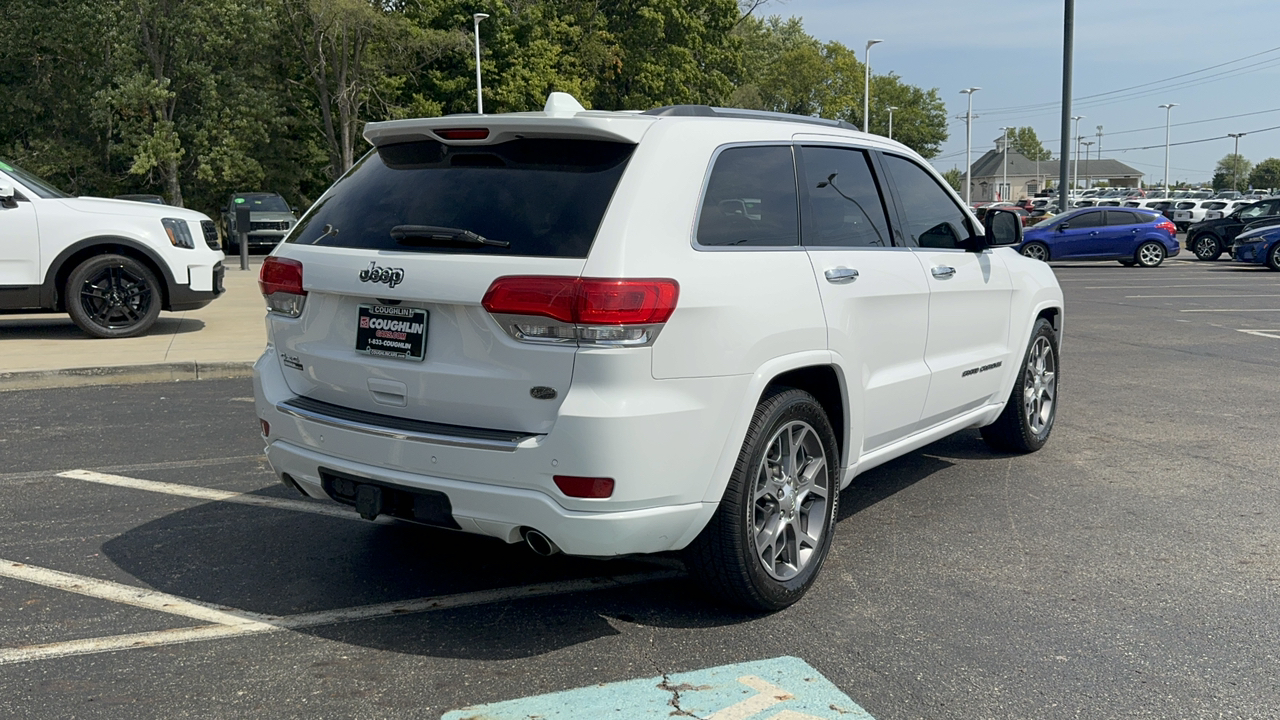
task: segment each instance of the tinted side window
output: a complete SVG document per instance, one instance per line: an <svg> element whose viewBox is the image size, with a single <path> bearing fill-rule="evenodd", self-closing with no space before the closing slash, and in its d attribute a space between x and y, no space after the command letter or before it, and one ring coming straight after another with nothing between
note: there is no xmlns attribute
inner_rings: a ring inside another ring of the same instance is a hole
<svg viewBox="0 0 1280 720"><path fill-rule="evenodd" d="M906 214L907 231L921 248L957 248L962 240L968 237L969 233L965 215L962 211L931 175L913 162L897 156L883 155L884 163L895 182L899 200Z"/></svg>
<svg viewBox="0 0 1280 720"><path fill-rule="evenodd" d="M1103 225L1103 212L1084 212L1070 217L1067 221L1072 229L1098 227Z"/></svg>
<svg viewBox="0 0 1280 720"><path fill-rule="evenodd" d="M791 146L730 147L719 154L712 170L702 205L697 232L697 243L708 246L792 246L799 245L798 200L793 156Z"/></svg>
<svg viewBox="0 0 1280 720"><path fill-rule="evenodd" d="M805 223L805 244L811 246L868 247L892 245L883 202L866 153L856 149L821 147L806 147L802 149L810 212Z"/></svg>
<svg viewBox="0 0 1280 720"><path fill-rule="evenodd" d="M1117 226L1138 224L1145 221L1143 219L1129 212L1114 210L1108 210L1105 223L1109 226Z"/></svg>

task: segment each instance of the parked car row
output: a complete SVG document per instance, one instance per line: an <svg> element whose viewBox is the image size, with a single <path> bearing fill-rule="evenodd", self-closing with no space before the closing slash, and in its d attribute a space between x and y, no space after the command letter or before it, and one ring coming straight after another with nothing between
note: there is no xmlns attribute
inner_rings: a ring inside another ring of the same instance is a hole
<svg viewBox="0 0 1280 720"><path fill-rule="evenodd" d="M1273 225L1280 224L1280 196L1247 204L1230 211L1225 215L1215 218L1204 218L1187 228L1186 248L1201 260L1210 261L1218 259L1222 254L1230 251L1240 235L1247 230Z"/></svg>

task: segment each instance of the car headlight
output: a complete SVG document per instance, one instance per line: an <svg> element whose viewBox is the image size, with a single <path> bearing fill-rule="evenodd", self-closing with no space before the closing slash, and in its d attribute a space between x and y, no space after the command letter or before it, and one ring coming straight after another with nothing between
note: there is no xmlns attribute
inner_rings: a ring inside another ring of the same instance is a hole
<svg viewBox="0 0 1280 720"><path fill-rule="evenodd" d="M188 223L184 220L172 218L163 218L162 224L170 242L176 247L181 247L190 249L194 249L194 241L189 229Z"/></svg>

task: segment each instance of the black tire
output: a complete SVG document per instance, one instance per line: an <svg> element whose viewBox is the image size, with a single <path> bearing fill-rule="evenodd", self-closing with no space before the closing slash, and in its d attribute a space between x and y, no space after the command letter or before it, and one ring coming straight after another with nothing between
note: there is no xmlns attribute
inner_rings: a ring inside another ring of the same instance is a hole
<svg viewBox="0 0 1280 720"><path fill-rule="evenodd" d="M1043 447L1048 439L1056 419L1060 368L1056 335L1051 324L1041 317L1035 324L1016 380L1005 407L995 422L979 429L983 438L992 449L1003 452L1028 453L1037 451ZM1047 356L1052 360L1052 377L1051 386L1040 374L1033 357L1045 350L1042 340L1047 344ZM1040 380L1039 387L1049 389L1051 402L1046 416L1043 403L1043 390L1037 389L1036 380L1038 375ZM1029 406L1026 395L1029 389L1038 396L1035 408ZM1038 428L1032 421L1033 413L1037 418Z"/></svg>
<svg viewBox="0 0 1280 720"><path fill-rule="evenodd" d="M163 302L162 289L153 272L144 264L130 257L112 254L105 254L88 258L75 268L68 277L64 292L66 308L72 319L84 332L98 338L120 338L136 336L145 332L156 322Z"/></svg>
<svg viewBox="0 0 1280 720"><path fill-rule="evenodd" d="M1165 247L1161 243L1154 241L1148 241L1141 244L1135 252L1134 257L1135 262L1139 267L1150 268L1158 267L1164 260L1167 254Z"/></svg>
<svg viewBox="0 0 1280 720"><path fill-rule="evenodd" d="M758 405L724 495L713 518L684 553L695 580L711 594L731 604L757 611L778 611L798 601L814 582L829 550L836 517L840 477L836 438L823 408L813 396L802 390L778 386L767 392ZM804 451L803 463L793 458L790 463L812 470L812 481L795 483L804 494L786 490L787 483L776 483L780 476L787 477L783 462L769 463L770 450L784 435ZM757 525L775 528L774 538L782 537L782 542L769 543L767 551L757 552ZM805 552L799 539L799 531L811 535L811 519L822 519L822 532ZM771 554L773 565L766 570L763 554ZM755 500L758 481L766 494ZM800 562L790 565L780 559L785 556ZM825 482L825 499L816 491ZM820 458L824 464L820 471L815 464ZM767 489L777 484L773 494Z"/></svg>
<svg viewBox="0 0 1280 720"><path fill-rule="evenodd" d="M1215 236L1209 233L1203 233L1194 237L1188 244L1194 255L1201 261L1214 261L1218 259L1223 252L1221 244Z"/></svg>
<svg viewBox="0 0 1280 720"><path fill-rule="evenodd" d="M1137 263L1133 260L1118 260L1119 264L1126 267L1132 267Z"/></svg>
<svg viewBox="0 0 1280 720"><path fill-rule="evenodd" d="M1030 242L1023 246L1021 250L1022 255L1047 262L1051 259L1049 247L1045 244L1040 242Z"/></svg>
<svg viewBox="0 0 1280 720"><path fill-rule="evenodd" d="M1272 247L1267 257L1267 264L1269 268L1276 271L1280 271L1280 243L1278 243Z"/></svg>

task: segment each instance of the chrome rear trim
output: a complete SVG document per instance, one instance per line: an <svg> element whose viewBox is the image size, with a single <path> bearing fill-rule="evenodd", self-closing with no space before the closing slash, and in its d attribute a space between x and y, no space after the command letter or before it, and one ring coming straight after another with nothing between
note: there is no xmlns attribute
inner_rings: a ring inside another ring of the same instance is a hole
<svg viewBox="0 0 1280 720"><path fill-rule="evenodd" d="M499 431L441 424L390 416L347 408L307 398L298 397L277 404L276 409L280 412L296 418L340 429L393 439L447 446L508 452L514 452L520 444L539 435L509 431Z"/></svg>

